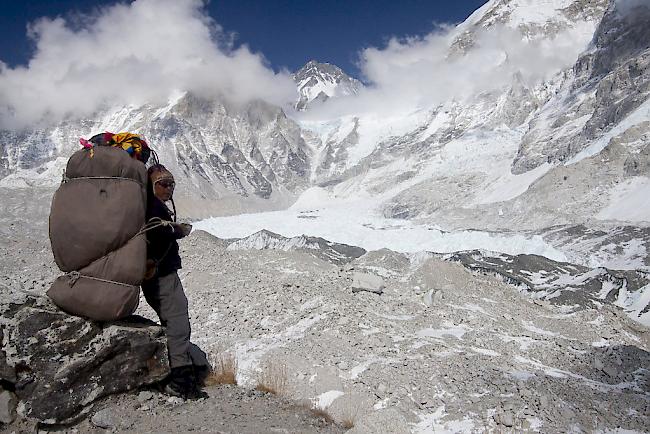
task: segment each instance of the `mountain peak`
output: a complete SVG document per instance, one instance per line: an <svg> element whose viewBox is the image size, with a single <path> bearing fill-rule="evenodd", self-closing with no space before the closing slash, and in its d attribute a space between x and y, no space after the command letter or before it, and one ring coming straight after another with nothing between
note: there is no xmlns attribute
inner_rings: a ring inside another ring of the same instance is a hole
<svg viewBox="0 0 650 434"><path fill-rule="evenodd" d="M312 101L317 100L322 102L332 97L345 96L357 94L363 85L357 80L346 74L342 69L335 65L328 63L322 63L312 59L292 76L297 85L300 96L299 100L296 104L297 110L304 110Z"/></svg>
<svg viewBox="0 0 650 434"><path fill-rule="evenodd" d="M342 69L335 65L325 62L319 62L312 59L303 66L294 76L298 78L315 74L329 74L336 77L350 77L344 73Z"/></svg>

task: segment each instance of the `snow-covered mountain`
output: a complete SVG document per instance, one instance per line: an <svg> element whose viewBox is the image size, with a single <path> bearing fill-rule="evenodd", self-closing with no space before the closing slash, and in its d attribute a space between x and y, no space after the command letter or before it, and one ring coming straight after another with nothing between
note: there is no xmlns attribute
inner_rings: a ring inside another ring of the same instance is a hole
<svg viewBox="0 0 650 434"><path fill-rule="evenodd" d="M326 187L338 196L370 194L382 199L385 216L423 220L452 228L503 228L538 229L556 224L583 223L596 220L650 221L650 208L639 200L649 181L647 168L648 106L647 84L648 9L639 3L637 12L622 15L617 2L548 1L531 7L528 2L507 2L491 1L459 27L461 31L450 46L450 57L471 49L474 36L489 31L497 22L517 29L527 38L545 39L553 44L560 30L570 28L576 44L584 46L584 52L570 69L562 69L541 84L531 84L516 70L509 81L499 88L477 94L463 101L451 99L433 107L424 106L403 116L383 117L372 113L320 122L303 123L321 139L313 167L312 182Z"/></svg>
<svg viewBox="0 0 650 434"><path fill-rule="evenodd" d="M248 209L268 209L288 206L309 183L311 151L302 139L299 126L279 108L260 101L251 103L244 107L232 107L214 99L209 101L184 92L165 106L126 107L97 114L94 119L77 122L65 122L51 129L17 133L7 131L0 133L1 152L2 158L0 168L4 177L0 182L0 186L9 187L48 185L57 184L68 156L79 148L78 137L87 138L100 131L135 131L144 135L157 152L162 163L169 167L179 180L178 201L192 215L235 213Z"/></svg>
<svg viewBox="0 0 650 434"><path fill-rule="evenodd" d="M616 13L607 14L596 32L590 49L580 57L570 73L570 78L536 115L530 124L530 129L524 137L517 157L513 164L513 173L523 173L547 162L564 162L571 164L598 153L608 145L610 140L623 134L636 124L640 127L633 136L643 132L642 123L648 121L648 109L644 106L650 94L650 8L639 8L638 12L622 16ZM627 136L625 142L631 144L627 147L634 154L639 154L642 140Z"/></svg>
<svg viewBox="0 0 650 434"><path fill-rule="evenodd" d="M349 76L338 67L328 63L320 63L314 60L311 60L292 76L297 85L300 97L296 104L296 109L303 110L315 102L323 102L332 97L347 96L356 95L363 86L361 82Z"/></svg>
<svg viewBox="0 0 650 434"><path fill-rule="evenodd" d="M258 101L240 107L185 92L165 104L107 109L85 120L70 120L51 127L20 132L0 131L0 187L8 189L43 185L56 186L67 157L77 148L78 139L102 131L130 130L143 134L159 153L162 161L179 175L178 201L183 213L194 217L286 208L308 189L323 190L318 196L347 200L369 197L384 216L435 225L446 230L463 229L536 231L570 243L557 235L557 225L597 227L620 223L647 226L650 210L644 193L650 184L648 140L650 127L648 48L650 21L648 9L643 3L624 0L547 0L533 3L522 0L490 0L451 33L446 53L449 63L493 49L490 44L498 37L519 45L542 43L566 52L566 35L571 35L571 49L583 52L569 68L556 67L549 76L537 81L513 57L497 56L498 83L459 98L452 98L400 112L376 110L318 117L319 109L367 93L358 82L333 65L312 61L294 75L300 97L296 112Z"/></svg>
<svg viewBox="0 0 650 434"><path fill-rule="evenodd" d="M591 31L590 27L601 19L608 4L608 0L541 0L533 2L526 0L490 0L469 17L460 27L470 34L474 34L477 29L493 27L503 25L517 30L527 39L532 39L552 37L569 28L583 27L587 37Z"/></svg>

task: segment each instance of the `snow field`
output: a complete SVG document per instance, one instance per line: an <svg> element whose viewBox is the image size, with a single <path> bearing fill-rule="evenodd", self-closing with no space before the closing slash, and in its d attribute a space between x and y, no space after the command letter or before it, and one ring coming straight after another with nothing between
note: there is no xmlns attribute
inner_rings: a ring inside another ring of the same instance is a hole
<svg viewBox="0 0 650 434"><path fill-rule="evenodd" d="M322 237L329 241L358 246L370 251L385 248L400 252L409 253L428 251L444 253L465 250L481 249L507 253L513 255L523 253L542 255L557 261L566 261L565 255L547 243L539 236L509 235L477 231L444 232L434 227L417 225L409 221L383 218L373 213L373 201L342 201L334 200L324 206L311 208L317 203L324 203L317 199L326 195L321 189L310 189L306 197L302 198L290 209L279 211L223 217L215 217L197 222L194 227L208 232L220 238L243 238L264 229L288 237L304 235Z"/></svg>
<svg viewBox="0 0 650 434"><path fill-rule="evenodd" d="M650 222L650 178L641 176L627 180L610 191L609 204L596 215L596 219L607 220L615 220L635 222Z"/></svg>

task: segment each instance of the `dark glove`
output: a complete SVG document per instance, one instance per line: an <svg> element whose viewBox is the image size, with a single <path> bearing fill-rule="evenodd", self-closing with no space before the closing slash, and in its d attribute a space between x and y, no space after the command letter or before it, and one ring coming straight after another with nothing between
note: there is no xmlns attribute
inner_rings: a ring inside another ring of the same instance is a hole
<svg viewBox="0 0 650 434"><path fill-rule="evenodd" d="M172 226L174 230L174 232L181 235L181 237L185 237L189 235L190 234L192 229L192 225L187 223L172 223Z"/></svg>

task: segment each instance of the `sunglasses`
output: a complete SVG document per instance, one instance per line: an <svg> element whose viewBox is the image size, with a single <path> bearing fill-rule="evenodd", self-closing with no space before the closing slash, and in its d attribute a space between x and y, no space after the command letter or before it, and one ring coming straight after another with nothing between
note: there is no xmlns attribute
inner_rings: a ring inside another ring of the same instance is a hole
<svg viewBox="0 0 650 434"><path fill-rule="evenodd" d="M161 181L157 181L156 184L157 184L163 188L173 188L175 187L175 183L174 181L162 180Z"/></svg>

